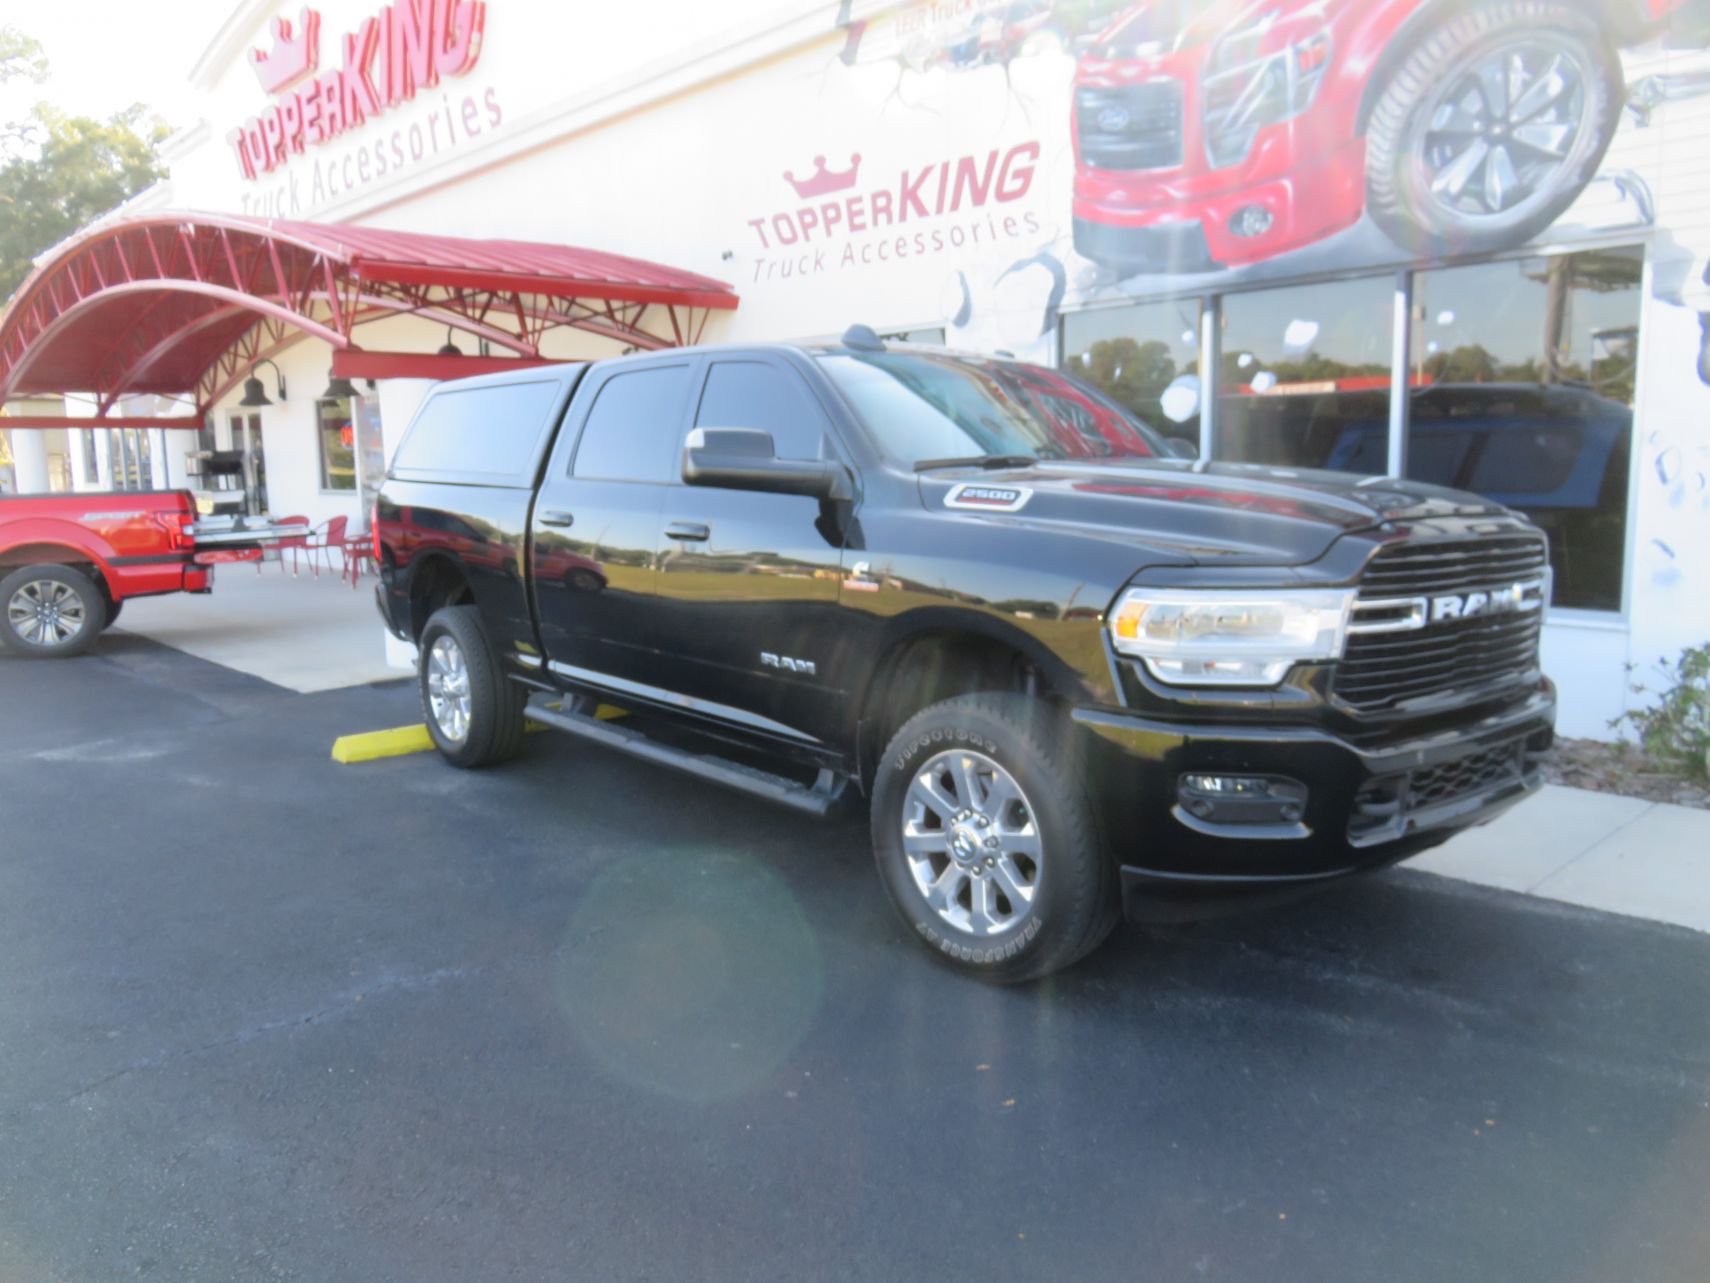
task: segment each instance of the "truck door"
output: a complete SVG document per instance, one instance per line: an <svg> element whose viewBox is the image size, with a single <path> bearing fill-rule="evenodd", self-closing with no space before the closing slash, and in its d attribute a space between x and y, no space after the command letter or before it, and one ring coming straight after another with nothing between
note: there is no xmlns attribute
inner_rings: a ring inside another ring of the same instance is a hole
<svg viewBox="0 0 1710 1283"><path fill-rule="evenodd" d="M682 436L691 375L699 360L678 358L593 372L576 397L538 493L530 525L530 572L545 657L557 675L622 690L649 679L654 644L655 560L665 495L678 439Z"/></svg>
<svg viewBox="0 0 1710 1283"><path fill-rule="evenodd" d="M834 689L835 675L844 669L828 651L836 640L841 551L837 533L822 516L821 501L809 497L682 485L679 470L666 494L657 605L661 681L709 712L752 729L794 740L824 738L837 723L841 692ZM772 433L778 458L840 457L830 423L804 378L782 360L760 354L709 361L697 398L692 426L758 428Z"/></svg>

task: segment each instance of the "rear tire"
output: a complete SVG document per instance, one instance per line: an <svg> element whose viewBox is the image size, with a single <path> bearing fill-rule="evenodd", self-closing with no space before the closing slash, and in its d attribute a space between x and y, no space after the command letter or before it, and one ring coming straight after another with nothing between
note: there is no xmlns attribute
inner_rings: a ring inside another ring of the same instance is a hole
<svg viewBox="0 0 1710 1283"><path fill-rule="evenodd" d="M440 608L430 617L419 640L418 685L425 724L440 754L455 767L470 769L496 764L514 756L521 747L527 691L503 675L477 607L463 605Z"/></svg>
<svg viewBox="0 0 1710 1283"><path fill-rule="evenodd" d="M89 576L72 567L55 564L39 564L20 568L0 579L0 643L15 654L37 658L73 657L86 651L105 626L108 616L104 593Z"/></svg>
<svg viewBox="0 0 1710 1283"><path fill-rule="evenodd" d="M117 601L105 600L106 616L103 626L103 631L112 627L118 618L123 608L124 600Z"/></svg>
<svg viewBox="0 0 1710 1283"><path fill-rule="evenodd" d="M1021 695L990 693L957 697L931 706L910 719L895 735L877 768L872 809L873 838L879 873L899 913L928 948L957 969L988 982L1013 983L1036 979L1069 966L1102 942L1118 918L1115 870L1098 832L1079 754L1048 706Z"/></svg>

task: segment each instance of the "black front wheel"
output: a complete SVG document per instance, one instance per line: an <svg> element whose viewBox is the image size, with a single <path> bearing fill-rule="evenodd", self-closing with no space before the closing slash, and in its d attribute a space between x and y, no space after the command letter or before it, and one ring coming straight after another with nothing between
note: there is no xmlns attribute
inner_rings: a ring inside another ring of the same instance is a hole
<svg viewBox="0 0 1710 1283"><path fill-rule="evenodd" d="M425 724L437 748L449 763L462 768L479 768L514 757L522 742L527 692L503 674L488 638L477 606L461 605L442 608L431 615L419 641L418 682Z"/></svg>
<svg viewBox="0 0 1710 1283"><path fill-rule="evenodd" d="M0 579L0 642L16 654L39 658L75 656L86 651L105 626L108 617L105 596L90 576L70 566L42 564L23 567Z"/></svg>
<svg viewBox="0 0 1710 1283"><path fill-rule="evenodd" d="M1009 983L1036 979L1072 964L1102 941L1117 920L1115 868L1100 840L1078 755L1060 720L1040 700L993 692L959 697L931 706L910 719L893 738L876 772L872 812L873 837L879 872L894 904L919 939L950 964L981 979Z"/></svg>
<svg viewBox="0 0 1710 1283"><path fill-rule="evenodd" d="M1367 207L1374 221L1402 247L1421 256L1493 251L1524 244L1555 222L1593 178L1618 125L1624 85L1618 58L1583 5L1556 0L1489 0L1432 25L1387 79L1367 124Z"/></svg>

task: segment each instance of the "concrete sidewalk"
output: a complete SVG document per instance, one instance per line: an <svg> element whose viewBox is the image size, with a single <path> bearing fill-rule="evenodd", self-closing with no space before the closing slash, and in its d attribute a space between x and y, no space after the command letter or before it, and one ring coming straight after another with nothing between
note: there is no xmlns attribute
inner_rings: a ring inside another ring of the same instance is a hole
<svg viewBox="0 0 1710 1283"><path fill-rule="evenodd" d="M249 564L220 566L211 595L178 594L127 601L115 630L139 634L162 644L304 694L400 678L409 674L387 665L384 629L374 602L374 576L364 576L356 585L323 568L317 579L304 567L296 578L276 562L266 562L259 573Z"/></svg>
<svg viewBox="0 0 1710 1283"><path fill-rule="evenodd" d="M1405 867L1591 908L1659 921L1710 933L1710 811L1554 785L1547 785L1538 796L1527 800L1491 824L1467 832L1406 863Z"/></svg>

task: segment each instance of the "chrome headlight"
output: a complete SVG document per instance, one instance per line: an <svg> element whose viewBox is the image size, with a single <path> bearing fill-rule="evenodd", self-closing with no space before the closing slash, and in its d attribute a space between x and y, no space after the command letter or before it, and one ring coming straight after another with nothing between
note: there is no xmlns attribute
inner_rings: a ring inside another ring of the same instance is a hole
<svg viewBox="0 0 1710 1283"><path fill-rule="evenodd" d="M1275 687L1295 662L1340 658L1355 596L1354 589L1208 590L1135 587L1122 594L1107 623L1116 650L1141 659L1155 678L1174 685Z"/></svg>

